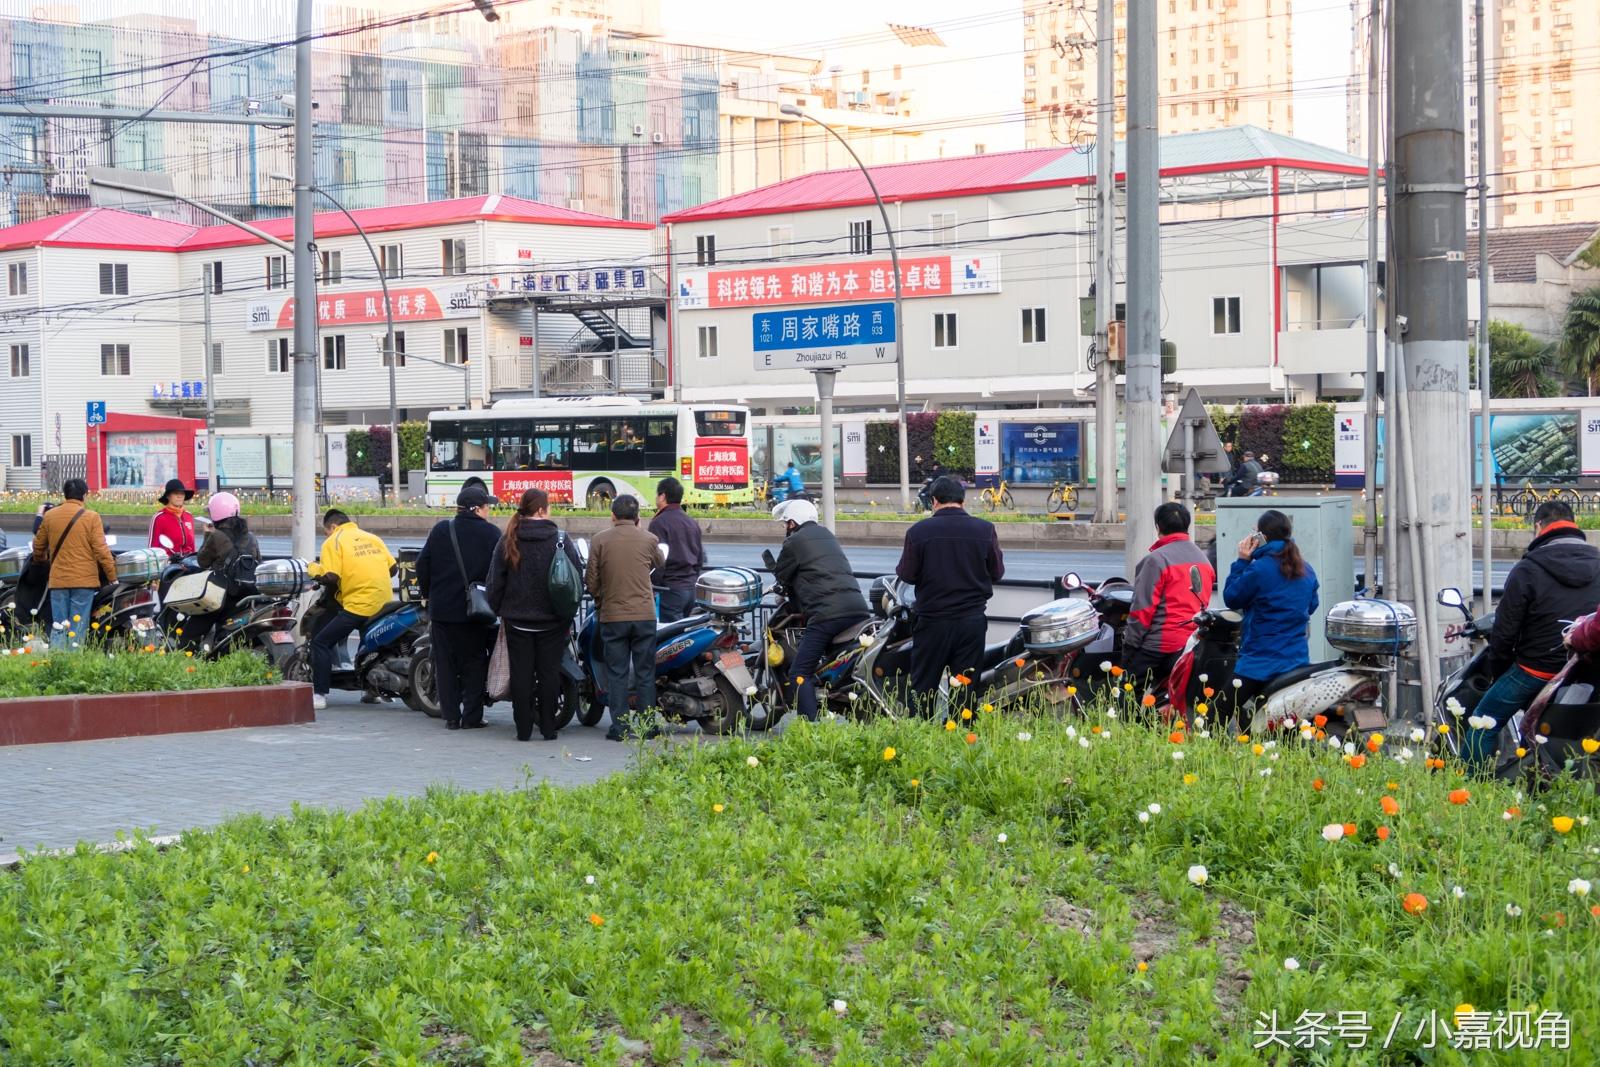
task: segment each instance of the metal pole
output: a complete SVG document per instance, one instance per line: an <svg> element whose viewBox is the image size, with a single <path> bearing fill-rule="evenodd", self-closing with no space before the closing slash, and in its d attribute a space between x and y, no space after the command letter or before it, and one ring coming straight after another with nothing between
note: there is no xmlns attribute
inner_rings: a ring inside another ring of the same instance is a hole
<svg viewBox="0 0 1600 1067"><path fill-rule="evenodd" d="M1097 353L1095 415L1096 471L1095 522L1112 523L1118 521L1118 497L1115 429L1117 417L1116 386L1109 325L1115 314L1115 282L1112 270L1115 236L1115 55L1114 0L1098 0L1096 64L1097 68L1096 155L1095 310L1094 344Z"/></svg>
<svg viewBox="0 0 1600 1067"><path fill-rule="evenodd" d="M540 312L538 303L529 301L532 311L531 333L532 345L532 373L531 384L534 398L542 398L542 370L540 364L539 341Z"/></svg>
<svg viewBox="0 0 1600 1067"><path fill-rule="evenodd" d="M464 375L464 408L470 411L472 406L471 401L471 367L470 362L461 364L460 368Z"/></svg>
<svg viewBox="0 0 1600 1067"><path fill-rule="evenodd" d="M902 302L902 278L897 238L888 216L886 207L870 171L846 139L830 125L792 105L784 105L779 109L782 113L800 117L821 126L843 145L866 179L878 208L889 244L894 283L896 366L900 496L900 512L907 513L911 508L909 481L909 452L905 390L905 358L904 343L905 325Z"/></svg>
<svg viewBox="0 0 1600 1067"><path fill-rule="evenodd" d="M813 372L815 380L819 404L821 443L821 464L822 468L821 487L822 496L821 521L826 528L833 530L835 526L834 454L833 437L833 398L837 369L820 369Z"/></svg>
<svg viewBox="0 0 1600 1067"><path fill-rule="evenodd" d="M1200 494L1198 489L1195 468L1195 436L1196 428L1193 419L1185 418L1184 423L1184 443L1185 453L1184 490L1188 500L1188 505L1192 513L1196 511Z"/></svg>
<svg viewBox="0 0 1600 1067"><path fill-rule="evenodd" d="M317 317L312 196L315 178L312 112L312 52L313 0L297 0L296 12L293 217L294 221L294 307L293 402L292 553L299 558L311 559L316 551L315 480L318 404L315 353Z"/></svg>
<svg viewBox="0 0 1600 1067"><path fill-rule="evenodd" d="M214 435L215 413L215 402L213 386L213 351L211 297L214 280L211 263L207 263L203 272L204 363L204 376L206 399L206 419L205 442L208 466L207 477L207 491L214 494L217 490L217 464Z"/></svg>
<svg viewBox="0 0 1600 1067"><path fill-rule="evenodd" d="M1377 399L1378 380L1377 281L1379 214L1378 182L1379 134L1379 57L1381 0L1371 0L1368 48L1367 121L1368 188L1365 326L1366 330L1366 371L1363 384L1364 412L1363 452L1364 472L1364 526L1363 530L1365 582L1368 589L1375 589L1377 584L1378 512L1376 471L1378 410Z"/></svg>
<svg viewBox="0 0 1600 1067"><path fill-rule="evenodd" d="M81 106L32 103L24 105L0 103L0 117L51 119L97 119L128 122L209 124L253 127L258 126L284 129L293 125L293 120L285 116L245 115L227 115L223 113L179 111L148 111L137 108L104 108L97 106Z"/></svg>
<svg viewBox="0 0 1600 1067"><path fill-rule="evenodd" d="M1153 512L1161 501L1162 479L1160 460L1160 369L1159 148L1157 128L1156 0L1132 0L1128 8L1127 207L1127 281L1128 325L1126 375L1127 508L1125 554L1129 574L1154 536Z"/></svg>
<svg viewBox="0 0 1600 1067"><path fill-rule="evenodd" d="M1480 394L1480 439L1479 443L1482 582L1480 615L1486 615L1492 611L1492 520L1494 509L1491 496L1492 456L1490 433L1492 376L1490 330L1490 283L1487 234L1488 222L1487 206L1488 184L1487 146L1488 106L1485 55L1487 29L1483 0L1475 0L1477 111L1477 159L1479 312L1478 335L1478 382Z"/></svg>

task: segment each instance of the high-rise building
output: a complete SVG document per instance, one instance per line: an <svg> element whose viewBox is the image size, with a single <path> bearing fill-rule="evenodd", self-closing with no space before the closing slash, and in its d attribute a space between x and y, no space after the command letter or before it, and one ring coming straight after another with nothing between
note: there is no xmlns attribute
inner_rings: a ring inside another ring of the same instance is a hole
<svg viewBox="0 0 1600 1067"><path fill-rule="evenodd" d="M1157 0L1159 26L1157 48L1160 133L1171 134L1252 125L1287 135L1294 133L1290 0ZM1025 0L1023 11L1023 93L1027 148L1092 142L1097 91L1096 0ZM1113 6L1117 47L1115 87L1118 130L1125 122L1127 2L1119 0Z"/></svg>

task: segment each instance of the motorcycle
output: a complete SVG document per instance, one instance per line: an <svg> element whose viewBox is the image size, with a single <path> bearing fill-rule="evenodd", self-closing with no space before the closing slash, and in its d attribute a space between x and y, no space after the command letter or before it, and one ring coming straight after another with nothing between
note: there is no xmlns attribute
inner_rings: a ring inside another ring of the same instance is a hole
<svg viewBox="0 0 1600 1067"><path fill-rule="evenodd" d="M114 553L117 577L96 590L87 620L80 620L85 640L90 632L108 638L131 638L143 643L154 640L157 635L155 619L158 607L157 594L152 587L166 554L155 549L135 549ZM0 628L8 638L20 639L29 634L47 635L53 626L49 594L43 585L25 588L22 578L31 561L31 545L0 551ZM107 535L108 547L117 544L116 535Z"/></svg>
<svg viewBox="0 0 1600 1067"><path fill-rule="evenodd" d="M1543 786L1566 772L1585 780L1600 778L1600 759L1584 745L1600 739L1600 702L1595 698L1600 689L1600 617L1593 613L1577 620L1566 630L1567 663L1544 687L1519 720L1513 720L1510 730L1523 754L1496 766L1496 776L1505 779L1526 777L1536 786Z"/></svg>
<svg viewBox="0 0 1600 1067"><path fill-rule="evenodd" d="M348 640L337 647L331 680L332 689L362 692L365 704L398 697L413 710L426 710L412 684L418 644L427 634L424 614L417 604L395 599L385 605L361 627L357 651L351 656ZM309 640L340 610L328 583L318 579L311 590L300 625L302 639L281 667L285 680L310 682L312 678Z"/></svg>
<svg viewBox="0 0 1600 1067"><path fill-rule="evenodd" d="M1011 639L985 648L976 685L980 700L998 707L1023 700L1037 691L1049 705L1064 705L1069 699L1068 689L1075 681L1072 671L1079 652L1104 639L1101 609L1080 598L1068 597L1052 601L1026 612ZM1074 585L1081 585L1075 574L1068 576Z"/></svg>
<svg viewBox="0 0 1600 1067"><path fill-rule="evenodd" d="M169 562L158 581L160 609L155 621L168 649L218 658L238 649L255 651L284 673L295 648L294 630L301 617L301 600L306 582L306 563L296 559L269 560L258 564L253 557L243 556L224 572L200 570L196 557L191 554Z"/></svg>
<svg viewBox="0 0 1600 1067"><path fill-rule="evenodd" d="M1461 720L1472 716L1478 704L1498 677L1489 667L1488 640L1494 625L1495 613L1474 617L1461 590L1452 587L1439 591L1437 601L1441 606L1458 608L1464 616L1464 623L1451 625L1446 631L1446 641L1464 637L1469 643L1470 654L1456 669L1440 681L1434 699L1435 721L1450 722L1454 714L1453 701L1461 710ZM1460 730L1452 730L1446 737L1447 745L1453 754L1459 750Z"/></svg>
<svg viewBox="0 0 1600 1067"><path fill-rule="evenodd" d="M1080 689L1080 703L1092 702L1116 684L1116 676L1100 669L1100 663L1120 664L1123 657L1123 631L1132 608L1133 584L1121 576L1110 577L1093 586L1087 584L1074 572L1069 572L1060 580L1068 598L1087 602L1094 610L1099 621L1097 632L1091 641L1073 653L1070 663L1065 665L1068 679Z"/></svg>

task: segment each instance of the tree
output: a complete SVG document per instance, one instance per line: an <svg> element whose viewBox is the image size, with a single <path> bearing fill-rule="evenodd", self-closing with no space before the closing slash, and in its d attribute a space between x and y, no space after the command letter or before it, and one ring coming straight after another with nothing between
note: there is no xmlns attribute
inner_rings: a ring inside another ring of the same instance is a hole
<svg viewBox="0 0 1600 1067"><path fill-rule="evenodd" d="M1595 395L1597 381L1600 381L1600 285L1575 296L1570 303L1563 323L1560 351L1561 367L1569 374L1584 380L1587 395Z"/></svg>
<svg viewBox="0 0 1600 1067"><path fill-rule="evenodd" d="M1555 346L1539 341L1523 327L1500 320L1491 320L1489 327L1491 371L1491 396L1506 398L1532 398L1558 396L1562 390L1562 384L1555 372ZM1476 367L1475 354L1471 366Z"/></svg>

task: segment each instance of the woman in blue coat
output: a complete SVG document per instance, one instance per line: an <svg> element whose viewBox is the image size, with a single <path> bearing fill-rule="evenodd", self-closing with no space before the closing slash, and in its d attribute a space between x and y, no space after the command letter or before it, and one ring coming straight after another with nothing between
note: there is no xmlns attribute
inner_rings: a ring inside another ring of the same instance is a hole
<svg viewBox="0 0 1600 1067"><path fill-rule="evenodd" d="M1234 705L1244 720L1243 710L1262 693L1267 683L1277 675L1309 664L1308 625L1318 605L1318 582L1315 574L1292 539L1292 521L1282 512L1271 510L1261 513L1255 533L1241 540L1224 588L1224 604L1243 613L1239 655L1233 672L1240 683L1234 692Z"/></svg>

